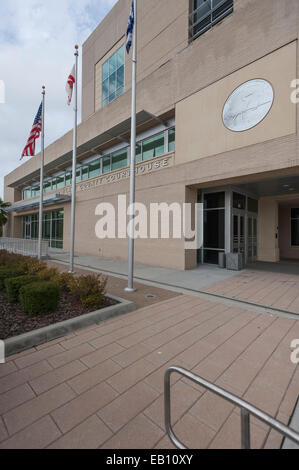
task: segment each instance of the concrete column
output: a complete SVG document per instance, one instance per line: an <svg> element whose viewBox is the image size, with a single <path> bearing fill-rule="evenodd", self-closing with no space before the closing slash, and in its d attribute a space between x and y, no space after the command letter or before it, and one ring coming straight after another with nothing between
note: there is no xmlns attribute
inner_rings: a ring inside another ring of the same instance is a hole
<svg viewBox="0 0 299 470"><path fill-rule="evenodd" d="M225 245L225 250L226 254L231 253L233 248L232 243L232 239L233 235L232 230L232 192L233 191L229 190L225 192Z"/></svg>
<svg viewBox="0 0 299 470"><path fill-rule="evenodd" d="M279 211L278 202L273 198L264 197L260 199L259 204L258 231L258 260L268 262L278 262L280 258L279 242L278 237Z"/></svg>
<svg viewBox="0 0 299 470"><path fill-rule="evenodd" d="M196 268L197 266L197 250L185 250L185 270L191 270ZM185 192L185 202L187 203L191 203L193 209L194 215L195 217L195 209L197 201L198 195L198 190L194 188L192 188L186 187ZM195 218L196 217L192 218L192 224L194 224L193 229L195 228Z"/></svg>

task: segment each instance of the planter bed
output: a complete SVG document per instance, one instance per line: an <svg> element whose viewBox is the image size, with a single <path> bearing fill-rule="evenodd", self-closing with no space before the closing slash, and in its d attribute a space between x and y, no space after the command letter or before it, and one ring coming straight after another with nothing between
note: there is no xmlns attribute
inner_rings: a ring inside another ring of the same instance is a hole
<svg viewBox="0 0 299 470"><path fill-rule="evenodd" d="M12 337L44 327L89 313L94 310L83 307L79 301L75 299L72 294L62 294L59 307L56 312L42 316L37 316L31 317L23 313L22 308L19 304L12 304L7 301L6 293L0 292L0 339L4 340ZM108 297L104 297L103 308L118 304L116 301Z"/></svg>
<svg viewBox="0 0 299 470"><path fill-rule="evenodd" d="M19 304L12 304L8 302L5 294L0 291L0 339L5 341L5 351L6 357L13 354L20 352L66 335L70 333L104 321L114 317L128 313L136 308L134 303L114 296L106 295L102 306L99 310L95 311L83 307L78 300L76 300L72 294L62 294L58 310L54 313L43 316L30 317L24 314Z"/></svg>

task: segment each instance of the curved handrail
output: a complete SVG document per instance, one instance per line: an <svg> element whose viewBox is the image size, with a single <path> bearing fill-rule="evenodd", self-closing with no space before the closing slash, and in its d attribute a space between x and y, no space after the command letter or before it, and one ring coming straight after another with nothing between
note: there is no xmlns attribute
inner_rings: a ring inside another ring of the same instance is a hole
<svg viewBox="0 0 299 470"><path fill-rule="evenodd" d="M170 381L172 373L177 373L185 377L195 383L204 387L219 396L241 408L241 421L242 443L242 449L250 449L250 415L252 415L292 441L299 444L299 434L293 430L247 402L206 380L181 367L174 366L167 369L164 380L165 404L165 423L166 431L173 444L179 449L187 449L182 442L178 439L173 430L171 424L171 398Z"/></svg>

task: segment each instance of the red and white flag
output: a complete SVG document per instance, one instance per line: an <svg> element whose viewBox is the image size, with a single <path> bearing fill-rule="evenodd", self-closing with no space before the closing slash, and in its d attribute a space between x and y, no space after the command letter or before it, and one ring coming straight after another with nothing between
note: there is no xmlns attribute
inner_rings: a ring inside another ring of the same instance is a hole
<svg viewBox="0 0 299 470"><path fill-rule="evenodd" d="M75 64L68 78L66 86L66 90L68 97L68 105L70 105L72 100L73 90L75 82Z"/></svg>

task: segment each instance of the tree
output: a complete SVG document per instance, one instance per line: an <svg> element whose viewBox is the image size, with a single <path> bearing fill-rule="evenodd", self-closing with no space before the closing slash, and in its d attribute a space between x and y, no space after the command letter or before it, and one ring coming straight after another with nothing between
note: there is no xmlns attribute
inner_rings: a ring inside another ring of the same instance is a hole
<svg viewBox="0 0 299 470"><path fill-rule="evenodd" d="M8 203L5 203L0 197L0 235L2 236L3 227L7 222L8 218L7 209L12 204Z"/></svg>

